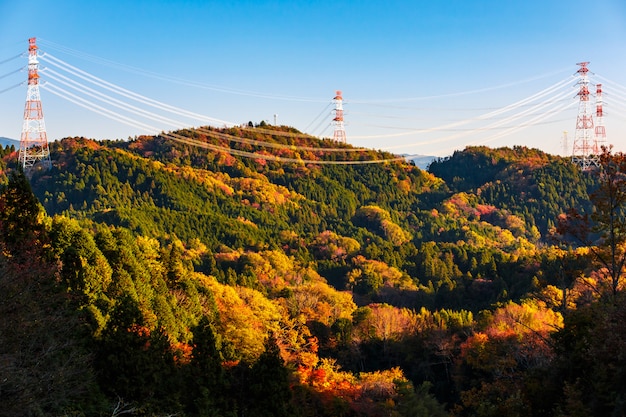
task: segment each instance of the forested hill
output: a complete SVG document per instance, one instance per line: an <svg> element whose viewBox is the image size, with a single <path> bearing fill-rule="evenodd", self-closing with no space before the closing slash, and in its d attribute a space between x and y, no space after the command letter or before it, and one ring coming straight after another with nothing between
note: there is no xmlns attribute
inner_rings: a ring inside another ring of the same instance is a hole
<svg viewBox="0 0 626 417"><path fill-rule="evenodd" d="M214 230L224 228L234 236L242 224L247 224L244 235L254 236L249 226L270 234L292 229L299 234L313 234L328 230L348 236L358 232L363 207L387 211L394 221L420 241L441 240L433 226L432 209L441 211L442 203L461 204L462 216L507 228L506 223L523 221L522 231L517 225L516 233L534 239L538 238L536 227L542 236L546 234L559 214L574 206L588 212L590 205L587 191L593 186L591 177L583 175L567 159L545 154L535 149L521 148L507 149L469 148L448 158L431 163L428 173L405 163L338 165L293 164L260 159L236 158L227 154L181 144L165 138L143 137L130 142L96 142L81 138L69 138L55 145L56 170L33 183L34 190L49 213L75 212L84 217L113 224L123 224L138 232L155 235L174 233L185 240L202 235L216 235ZM332 148L345 146L300 135L293 139L268 134L266 128L257 133L253 130L228 129L224 132L279 145L293 143L298 146ZM371 151L339 153L304 151L281 148L274 153L287 158L346 160L388 159L394 156ZM239 149L269 154L268 148L234 144ZM384 233L378 233L376 244L388 244L394 237L385 239ZM168 221L168 216L187 216L184 221ZM193 136L211 142L207 137L194 132ZM205 224L209 231L205 231L193 222ZM277 130L282 133L295 131L284 127ZM209 224L201 216L215 217ZM481 217L476 208L489 211ZM458 202L458 198L468 198L468 203Z"/></svg>
<svg viewBox="0 0 626 417"><path fill-rule="evenodd" d="M99 141L71 137L51 144L52 170L33 172L29 183L16 167L16 155L8 147L0 152L0 292L21 295L0 300L0 355L12 377L0 380L0 394L13 393L5 410L28 410L27 414L243 416L340 416L547 415L605 412L618 404L593 402L610 395L614 379L602 361L571 367L589 346L571 346L578 334L621 335L608 328L591 328L595 316L622 314L621 303L610 302L615 311L597 307L603 290L602 266L594 262L595 242L566 236L568 218L580 226L602 187L601 176L581 172L567 160L527 148L501 149L471 148L431 163L427 172L390 154L312 138L286 126L188 130L126 141ZM596 204L594 238L602 237L602 206ZM13 331L12 323L35 321L27 335ZM606 378L582 398L586 378ZM41 395L55 378L61 383Z"/></svg>
<svg viewBox="0 0 626 417"><path fill-rule="evenodd" d="M367 302L384 301L407 307L462 308L479 311L507 294L515 298L525 295L529 282L520 282L508 272L519 267L510 261L543 239L559 214L574 206L586 210L590 204L586 188L587 179L569 161L524 148L491 150L487 148L470 148L444 161L433 161L429 173L402 161L379 164L341 165L278 162L262 159L240 158L160 137L142 137L133 141L97 142L81 138L68 138L53 146L54 169L33 179L33 189L47 212L127 228L134 233L166 241L180 239L184 244L199 243L207 250L197 261L197 269L223 278L234 271L240 282L247 254L278 251L312 267L339 290L353 290ZM301 135L284 126L274 135L267 129L231 129L219 131L254 142L234 143L236 149L266 153L269 149L255 145L259 139L274 145L294 145L300 148L269 148L284 158L300 158L311 161L336 160L392 159L393 155L374 152L324 152L305 150L319 148L342 150L350 147ZM377 263L398 273L389 283L379 276L360 275L357 281L352 277L365 261ZM488 277L490 296L476 298L469 286L459 283L460 277ZM380 290L393 293L417 286L438 289L444 282L451 293L416 294L381 298ZM225 253L244 253L236 265L218 262ZM182 132L204 142L219 144L219 140L194 132Z"/></svg>
<svg viewBox="0 0 626 417"><path fill-rule="evenodd" d="M589 212L591 207L587 193L595 188L594 177L589 175L581 175L580 170L567 158L550 155L535 149L521 147L493 149L485 147L474 147L461 151L457 151L450 157L433 161L429 167L429 171L446 182L452 191L456 193L465 192L477 195L481 201L509 211L523 218L527 226L537 226L543 236L554 226L554 221L560 213L569 208L577 208L584 212Z"/></svg>

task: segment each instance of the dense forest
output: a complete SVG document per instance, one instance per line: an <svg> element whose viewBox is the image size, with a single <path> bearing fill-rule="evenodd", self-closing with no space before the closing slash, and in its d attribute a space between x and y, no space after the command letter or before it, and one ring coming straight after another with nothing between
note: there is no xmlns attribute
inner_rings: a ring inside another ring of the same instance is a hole
<svg viewBox="0 0 626 417"><path fill-rule="evenodd" d="M389 154L309 137L287 126L251 125L247 127L190 130L123 141L99 141L71 137L51 143L52 169L21 172L14 147L0 149L0 386L0 415L13 416L372 416L587 416L626 415L626 300L623 293L626 246L626 156L606 150L601 156L599 167L583 173L567 159L523 147L494 149L476 146L432 162L426 172Z"/></svg>

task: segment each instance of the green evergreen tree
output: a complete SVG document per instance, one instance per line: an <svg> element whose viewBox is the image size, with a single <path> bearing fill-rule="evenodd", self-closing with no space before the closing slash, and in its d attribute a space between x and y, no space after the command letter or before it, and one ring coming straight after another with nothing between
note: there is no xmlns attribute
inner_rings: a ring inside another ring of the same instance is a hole
<svg viewBox="0 0 626 417"><path fill-rule="evenodd" d="M90 358L88 335L71 304L67 302L66 288L57 282L58 266L47 245L49 241L45 228L43 215L26 178L21 170L11 172L8 184L0 189L0 318L0 416L53 416L82 412L96 415L103 410L100 403L102 397L95 382L95 374Z"/></svg>
<svg viewBox="0 0 626 417"><path fill-rule="evenodd" d="M226 385L224 370L221 364L221 357L217 339L210 321L205 315L193 330L192 350L192 357L189 365L190 375L186 381L188 394L187 405L188 410L194 415L206 417L217 416L224 416L227 408L228 403L224 397Z"/></svg>
<svg viewBox="0 0 626 417"><path fill-rule="evenodd" d="M107 326L98 342L95 364L98 372L100 387L111 396L119 396L128 401L133 401L146 407L177 408L181 406L175 398L180 395L179 376L166 335L159 330L151 331L145 326L142 314L136 302L130 297L121 295L118 299Z"/></svg>
<svg viewBox="0 0 626 417"><path fill-rule="evenodd" d="M261 417L275 417L288 416L292 415L289 410L289 402L291 398L291 390L289 384L289 373L281 357L278 345L274 336L270 335L265 344L265 351L250 369L248 393L245 403L247 411L244 415L253 415Z"/></svg>
<svg viewBox="0 0 626 417"><path fill-rule="evenodd" d="M0 241L4 243L9 251L14 254L21 249L25 249L20 245L24 240L36 238L42 233L43 229L40 217L43 213L38 201L33 193L29 181L20 167L9 174L8 183L4 186L0 188Z"/></svg>

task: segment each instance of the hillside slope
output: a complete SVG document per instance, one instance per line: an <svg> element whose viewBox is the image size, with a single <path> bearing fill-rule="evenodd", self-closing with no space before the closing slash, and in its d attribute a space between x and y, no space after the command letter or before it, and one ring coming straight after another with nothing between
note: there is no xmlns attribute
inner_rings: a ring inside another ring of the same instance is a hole
<svg viewBox="0 0 626 417"><path fill-rule="evenodd" d="M0 268L15 277L37 265L47 268L43 282L55 282L54 293L68 298L60 311L82 325L81 361L86 361L81 378L94 394L62 397L79 403L47 406L51 411L89 409L106 414L106 406L134 409L136 414L224 415L371 416L445 415L441 402L455 415L471 415L488 408L499 414L545 415L576 397L547 376L564 374L554 355L571 360L549 342L552 334L564 327L563 315L592 300L593 273L580 280L572 275L587 273L588 250L570 251L551 245L546 232L570 206L586 211L595 177L579 172L565 160L525 148L505 149L472 148L431 164L429 173L387 154L314 139L284 126L175 132L176 136L140 137L134 140L98 142L83 138L67 138L51 145L54 168L33 173L30 186L47 213L39 213L30 205L27 223L37 234L18 226L25 218L19 210L3 210L0 219ZM15 166L15 154L2 150L0 207L13 207L12 201L33 201L20 176L7 178L5 166ZM18 258L19 248L30 246L27 239L36 239L37 258ZM384 162L361 164L328 163L388 160ZM494 398L517 398L519 402L498 402ZM223 150L230 140L233 154Z"/></svg>
<svg viewBox="0 0 626 417"><path fill-rule="evenodd" d="M236 157L158 137L143 137L131 142L96 142L80 138L66 139L53 146L54 169L33 180L33 189L49 214L64 214L81 219L128 228L135 233L163 240L180 239L187 244L197 240L208 249L197 268L224 278L230 268L240 274L242 266L214 262L226 253L276 250L314 268L340 290L356 288L365 302L381 300L418 309L423 302L432 307L484 308L497 299L503 286L517 288L510 296L523 296L525 288L503 271L518 269L512 262L522 251L540 241L558 215L571 207L585 207L588 202L584 177L564 160L523 148L511 150L467 149L444 161L434 161L430 174L404 162L355 165L326 165L285 163ZM220 131L245 139L287 145L279 149L280 156L308 159L384 159L390 156L376 153L322 152L292 150L288 146L310 148L314 146L341 150L343 145L328 143L278 128L276 136L266 129L231 129ZM362 276L363 282L353 282L352 274L361 269L356 259L380 263L399 272L392 282ZM477 301L463 279L480 276L496 284L489 298ZM415 288L438 288L444 283L455 295L415 296ZM246 142L233 145L237 149L262 152L268 151ZM396 297L393 293L411 288L413 297ZM194 133L195 138L210 143L222 143L218 140ZM382 299L381 291L392 292ZM501 271L492 266L495 259ZM440 268L450 271L441 276Z"/></svg>
<svg viewBox="0 0 626 417"><path fill-rule="evenodd" d="M485 147L475 147L456 152L450 158L435 160L429 167L429 172L443 179L454 192L467 192L477 195L481 203L491 205L508 210L524 219L527 227L536 226L543 236L549 231L558 215L570 208L577 208L584 212L590 212L589 194L596 186L593 176L583 174L569 159L546 154L538 150L520 147L493 149Z"/></svg>

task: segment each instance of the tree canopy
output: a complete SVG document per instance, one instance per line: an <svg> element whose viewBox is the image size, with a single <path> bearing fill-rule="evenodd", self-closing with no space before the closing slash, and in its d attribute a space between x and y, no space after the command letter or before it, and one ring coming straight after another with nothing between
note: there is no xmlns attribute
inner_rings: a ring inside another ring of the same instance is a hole
<svg viewBox="0 0 626 417"><path fill-rule="evenodd" d="M530 416L603 415L623 413L620 326L623 309L626 167L623 154L604 151L599 171L581 172L567 160L522 147L510 149L470 148L432 163L428 173L404 161L362 165L322 165L244 158L148 136L126 141L97 141L70 137L50 145L55 165L50 171L33 173L30 180L15 167L13 153L5 151L0 168L0 277L2 324L0 330L0 394L6 415L156 415L223 416L264 415L325 416L521 415ZM245 152L266 152L256 140L284 146L276 149L282 156L309 160L365 158L345 145L321 141L285 127L253 126L214 130L243 139L233 146ZM220 143L213 136L195 131L177 132L205 142ZM314 146L337 147L337 152L314 151ZM368 151L368 158L387 159L387 154Z"/></svg>

